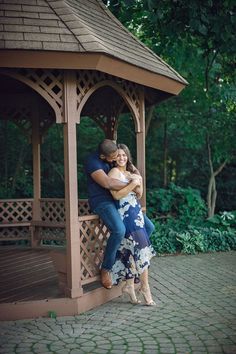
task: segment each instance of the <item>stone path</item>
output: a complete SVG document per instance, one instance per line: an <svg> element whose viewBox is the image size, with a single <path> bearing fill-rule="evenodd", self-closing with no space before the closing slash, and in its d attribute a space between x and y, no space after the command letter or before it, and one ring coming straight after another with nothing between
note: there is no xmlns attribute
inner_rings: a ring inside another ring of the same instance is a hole
<svg viewBox="0 0 236 354"><path fill-rule="evenodd" d="M192 256L178 256L156 257L152 262L150 277L153 295L158 305L154 307L129 304L126 298L121 297L84 314L72 317L62 317L55 319L43 319L0 322L0 354L25 353L45 354L49 353L60 354L103 354L107 353L114 354L203 354L207 353L216 354L220 353L231 354L236 354L236 252L224 252L226 253L203 254Z"/></svg>

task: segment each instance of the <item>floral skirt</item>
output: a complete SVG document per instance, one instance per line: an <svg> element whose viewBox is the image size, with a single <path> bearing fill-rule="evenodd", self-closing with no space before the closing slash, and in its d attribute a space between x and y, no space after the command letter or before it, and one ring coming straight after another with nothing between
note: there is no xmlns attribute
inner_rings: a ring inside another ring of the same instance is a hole
<svg viewBox="0 0 236 354"><path fill-rule="evenodd" d="M121 281L133 278L137 280L142 272L150 266L150 261L152 257L156 255L156 254L153 248L150 244L150 242L146 233L143 229L132 232L128 235L126 235L120 246L119 250L117 252L116 261L112 269L111 273L112 283L117 284Z"/></svg>

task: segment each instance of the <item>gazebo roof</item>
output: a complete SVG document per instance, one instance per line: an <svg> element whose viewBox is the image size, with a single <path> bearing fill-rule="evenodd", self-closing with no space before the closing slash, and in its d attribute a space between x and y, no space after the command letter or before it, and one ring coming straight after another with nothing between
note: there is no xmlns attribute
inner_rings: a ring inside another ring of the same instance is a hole
<svg viewBox="0 0 236 354"><path fill-rule="evenodd" d="M0 29L2 32L0 39L0 49L11 50L18 50L44 52L54 52L89 54L101 54L144 70L151 73L160 75L180 83L181 90L187 83L179 74L129 32L111 13L106 7L101 0L69 0L65 1L61 0L10 0L0 4ZM140 81L139 83L145 84L145 82Z"/></svg>

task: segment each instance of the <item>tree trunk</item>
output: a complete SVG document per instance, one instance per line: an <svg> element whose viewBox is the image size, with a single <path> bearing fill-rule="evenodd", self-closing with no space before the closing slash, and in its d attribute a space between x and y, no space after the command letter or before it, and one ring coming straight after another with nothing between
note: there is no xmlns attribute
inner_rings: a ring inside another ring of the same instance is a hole
<svg viewBox="0 0 236 354"><path fill-rule="evenodd" d="M209 136L208 138L207 136L208 159L210 168L210 177L208 185L207 203L208 211L208 217L210 217L214 216L215 212L216 202L217 195L216 182L216 176L222 171L225 166L227 162L227 160L224 161L219 167L216 171L214 171L213 166L212 158L211 153L211 148L209 140Z"/></svg>
<svg viewBox="0 0 236 354"><path fill-rule="evenodd" d="M145 132L146 138L149 130L150 124L152 119L155 106L150 106L152 107L148 108L146 118Z"/></svg>
<svg viewBox="0 0 236 354"><path fill-rule="evenodd" d="M4 143L5 150L4 159L4 180L5 190L8 197L8 122L6 119L4 123L4 128L5 132L4 137L5 142Z"/></svg>
<svg viewBox="0 0 236 354"><path fill-rule="evenodd" d="M216 203L216 202L217 193L216 186L215 176L213 172L210 177L210 178L208 186L207 202L208 210L208 217L210 217L214 216Z"/></svg>
<svg viewBox="0 0 236 354"><path fill-rule="evenodd" d="M25 148L25 144L24 142L21 146L19 153L18 158L15 169L15 172L12 181L12 198L14 194L15 193L16 183L19 176L21 167L23 164L24 159L26 151Z"/></svg>
<svg viewBox="0 0 236 354"><path fill-rule="evenodd" d="M168 148L167 131L167 122L165 122L164 125L164 129L163 146L164 149L163 154L163 187L166 188L168 184L167 171L167 166Z"/></svg>

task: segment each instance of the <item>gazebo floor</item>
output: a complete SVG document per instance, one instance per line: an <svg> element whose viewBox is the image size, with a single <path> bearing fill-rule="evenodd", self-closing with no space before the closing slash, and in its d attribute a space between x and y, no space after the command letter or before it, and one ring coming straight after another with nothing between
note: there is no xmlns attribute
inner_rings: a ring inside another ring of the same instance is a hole
<svg viewBox="0 0 236 354"><path fill-rule="evenodd" d="M104 289L98 281L88 284L83 287L83 293L81 297L75 298L69 298L64 296L60 291L58 284L58 279L50 254L50 249L45 248L37 249L26 247L1 246L0 251L0 320L12 320L43 317L47 317L52 310L59 316L67 316L76 315L85 312L121 295L121 286L114 287L110 290Z"/></svg>
<svg viewBox="0 0 236 354"><path fill-rule="evenodd" d="M23 247L12 247L3 246L0 250L0 303L4 303L45 299L60 298L64 296L60 291L58 285L58 279L48 249L34 249Z"/></svg>

